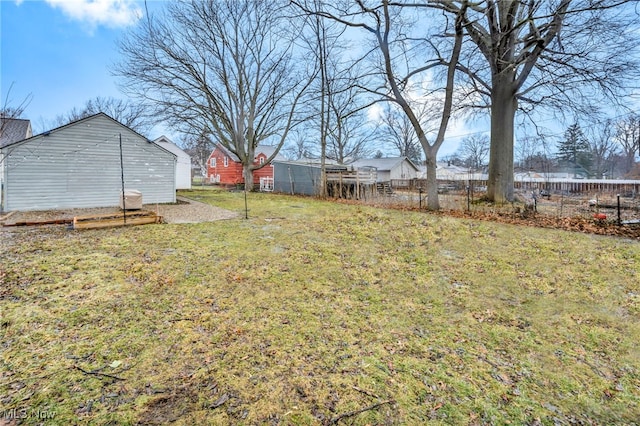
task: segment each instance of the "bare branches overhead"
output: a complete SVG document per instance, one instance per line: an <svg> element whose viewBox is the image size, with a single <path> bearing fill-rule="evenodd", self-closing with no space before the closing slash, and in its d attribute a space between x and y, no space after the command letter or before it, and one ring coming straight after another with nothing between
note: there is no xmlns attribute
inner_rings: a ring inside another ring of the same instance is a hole
<svg viewBox="0 0 640 426"><path fill-rule="evenodd" d="M632 26L639 18L632 8L632 1L596 0L516 1L504 2L493 0L483 0L470 6L464 18L465 31L477 50L467 49L463 54L459 69L476 81L482 87L491 87L491 77L512 72L511 89L522 103L566 108L566 104L573 96L577 107L579 101L589 101L592 97L580 99L579 93L589 86L593 92L600 92L601 96L611 95L610 100L615 103L616 94L634 84L626 77L632 73L633 50L638 53L637 43L633 42ZM461 0L429 0L423 3L423 7L436 7L448 13L458 13L462 4ZM477 63L477 52L486 58L484 63ZM591 107L600 102L591 102ZM588 109L582 104L581 110Z"/></svg>
<svg viewBox="0 0 640 426"><path fill-rule="evenodd" d="M513 148L514 118L517 110L529 112L540 106L566 111L571 109L586 114L594 114L608 105L601 100L606 99L610 105L618 105L619 95L637 85L639 53L637 39L638 13L631 8L633 1L607 0L516 0L512 1L482 0L472 4L462 16L465 33L471 42L462 53L458 69L467 75L491 109L491 148L488 193L489 199L500 202L513 200ZM459 15L466 1L458 0L428 0L419 7L434 7L446 13Z"/></svg>
<svg viewBox="0 0 640 426"><path fill-rule="evenodd" d="M370 2L359 0L346 6L341 3L326 3L311 9L306 3L299 0L292 0L295 5L311 16L318 16L349 27L366 31L372 47L367 53L366 63L369 69L366 82L362 86L374 99L395 104L408 119L425 153L427 168L427 189L431 195L428 200L428 208L438 209L437 185L435 172L437 151L442 144L453 106L454 86L457 60L461 52L463 33L461 19L455 19L453 43L448 48L446 57L441 55L429 32L436 26L430 25L422 26L426 31L414 36L417 19L415 7L410 11L406 8L393 6L386 0L379 2ZM427 123L421 121L415 108L415 97L422 97L426 103L438 103L442 108L439 112L437 130L428 135ZM444 88L434 88L424 84L424 80L429 79L428 72L438 66L444 66ZM435 17L427 14L419 17L430 23Z"/></svg>
<svg viewBox="0 0 640 426"><path fill-rule="evenodd" d="M247 172L251 171L255 148L261 142L282 146L290 129L305 120L309 129L318 124L321 156L342 159L346 141L358 139L348 133L349 124L359 128L360 112L377 103L392 103L406 116L426 156L427 177L435 179L435 160L454 112L489 110L491 121L488 198L499 203L513 200L514 134L516 112L526 115L541 107L590 114L622 104L620 95L640 85L640 57L637 0L351 0L347 1L297 0L269 2L262 0L227 0L207 1L185 0L168 3L165 14L148 18L120 43L126 60L117 68L126 90L154 106L154 113L182 131L196 135L209 134L246 164ZM359 44L346 56L338 46L346 33L358 33ZM422 119L416 106L421 102L438 111L437 118L429 121ZM437 208L437 197L432 196L430 208ZM327 151L334 144L334 155Z"/></svg>
<svg viewBox="0 0 640 426"><path fill-rule="evenodd" d="M296 23L284 20L283 3L256 0L238 1L232 0L170 2L165 12L159 17L151 16L120 42L120 49L125 59L117 68L117 72L123 79L124 89L155 107L155 113L185 133L197 135L208 133L240 159L245 167L245 181L254 170L263 166L253 164L255 148L261 143L270 143L280 147L288 131L296 122L296 106L304 90L308 86L310 70L304 69L301 61L295 62L293 44L284 28Z"/></svg>
<svg viewBox="0 0 640 426"><path fill-rule="evenodd" d="M82 107L75 107L63 115L58 115L54 121L54 126L61 126L74 121L102 112L130 128L141 134L146 135L156 120L149 114L147 109L143 104L116 98L108 97L96 97L85 102Z"/></svg>

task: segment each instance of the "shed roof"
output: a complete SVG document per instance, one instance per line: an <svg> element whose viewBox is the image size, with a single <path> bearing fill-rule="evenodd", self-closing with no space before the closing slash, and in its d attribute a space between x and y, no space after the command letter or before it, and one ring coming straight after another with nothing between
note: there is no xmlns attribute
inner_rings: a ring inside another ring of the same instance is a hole
<svg viewBox="0 0 640 426"><path fill-rule="evenodd" d="M30 121L26 119L10 118L1 117L0 120L0 148L8 145L31 137L31 126Z"/></svg>
<svg viewBox="0 0 640 426"><path fill-rule="evenodd" d="M320 168L321 164L319 160L306 158L304 159L295 160L279 159L274 159L273 164L291 165L304 166L312 168ZM325 164L325 170L347 170L348 167L345 165L341 165L332 160L327 160Z"/></svg>
<svg viewBox="0 0 640 426"><path fill-rule="evenodd" d="M374 167L380 171L391 170L399 164L406 160L417 172L419 170L417 166L407 157L391 157L387 158L383 158L363 159L357 160L347 165L352 166L359 168L362 167Z"/></svg>
<svg viewBox="0 0 640 426"><path fill-rule="evenodd" d="M189 154L187 153L170 140L169 138L163 135L153 141L156 144L162 147L171 152L175 155L179 157L190 158Z"/></svg>
<svg viewBox="0 0 640 426"><path fill-rule="evenodd" d="M446 163L437 163L437 169L438 173L454 175L455 174L468 175L470 172L469 168L467 168Z"/></svg>

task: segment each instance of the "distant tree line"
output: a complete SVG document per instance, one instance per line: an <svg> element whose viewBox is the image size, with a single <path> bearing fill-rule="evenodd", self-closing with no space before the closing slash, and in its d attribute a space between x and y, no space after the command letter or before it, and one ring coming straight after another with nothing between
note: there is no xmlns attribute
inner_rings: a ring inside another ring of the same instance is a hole
<svg viewBox="0 0 640 426"><path fill-rule="evenodd" d="M630 114L618 120L609 120L589 126L584 130L578 122L568 126L562 134L555 137L526 136L517 140L515 146L515 170L521 172L536 172L540 173L561 172L569 173L569 177L602 179L621 178L640 179L640 169L636 160L640 155L640 114ZM464 139L455 153L444 158L448 163L478 171L486 171L489 142L485 135L475 135Z"/></svg>

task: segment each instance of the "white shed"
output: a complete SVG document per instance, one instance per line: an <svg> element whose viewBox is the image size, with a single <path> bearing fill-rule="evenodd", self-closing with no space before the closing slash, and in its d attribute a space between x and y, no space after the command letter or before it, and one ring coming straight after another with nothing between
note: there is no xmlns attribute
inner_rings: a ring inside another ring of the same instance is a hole
<svg viewBox="0 0 640 426"><path fill-rule="evenodd" d="M4 156L4 189L2 193L2 210L34 210L118 206L124 181L124 188L141 191L144 203L163 203L176 201L175 182L176 156L170 152L103 113L99 113L38 135L6 145L1 149Z"/></svg>
<svg viewBox="0 0 640 426"><path fill-rule="evenodd" d="M191 157L184 151L172 142L170 139L163 135L153 142L176 155L177 159L176 170L176 189L191 189Z"/></svg>
<svg viewBox="0 0 640 426"><path fill-rule="evenodd" d="M393 179L412 179L417 178L418 168L408 157L391 157L389 158L361 159L347 165L349 167L360 168L369 167L373 167L377 169L377 182L387 182Z"/></svg>

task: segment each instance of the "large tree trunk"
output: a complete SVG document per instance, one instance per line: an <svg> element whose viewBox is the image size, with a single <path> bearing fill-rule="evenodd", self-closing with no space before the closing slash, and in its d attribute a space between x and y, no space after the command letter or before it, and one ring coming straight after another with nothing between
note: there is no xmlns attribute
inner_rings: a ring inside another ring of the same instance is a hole
<svg viewBox="0 0 640 426"><path fill-rule="evenodd" d="M243 165L243 173L245 185L245 190L248 191L254 191L253 168L247 165Z"/></svg>
<svg viewBox="0 0 640 426"><path fill-rule="evenodd" d="M436 159L437 149L429 149L424 151L426 155L427 189L427 209L432 210L439 210L440 206L439 207L438 185L436 175Z"/></svg>
<svg viewBox="0 0 640 426"><path fill-rule="evenodd" d="M497 203L513 202L514 174L514 126L517 103L513 86L512 74L505 72L501 75L493 77L493 87L491 99L491 133L490 156L488 176L488 187L487 198Z"/></svg>

